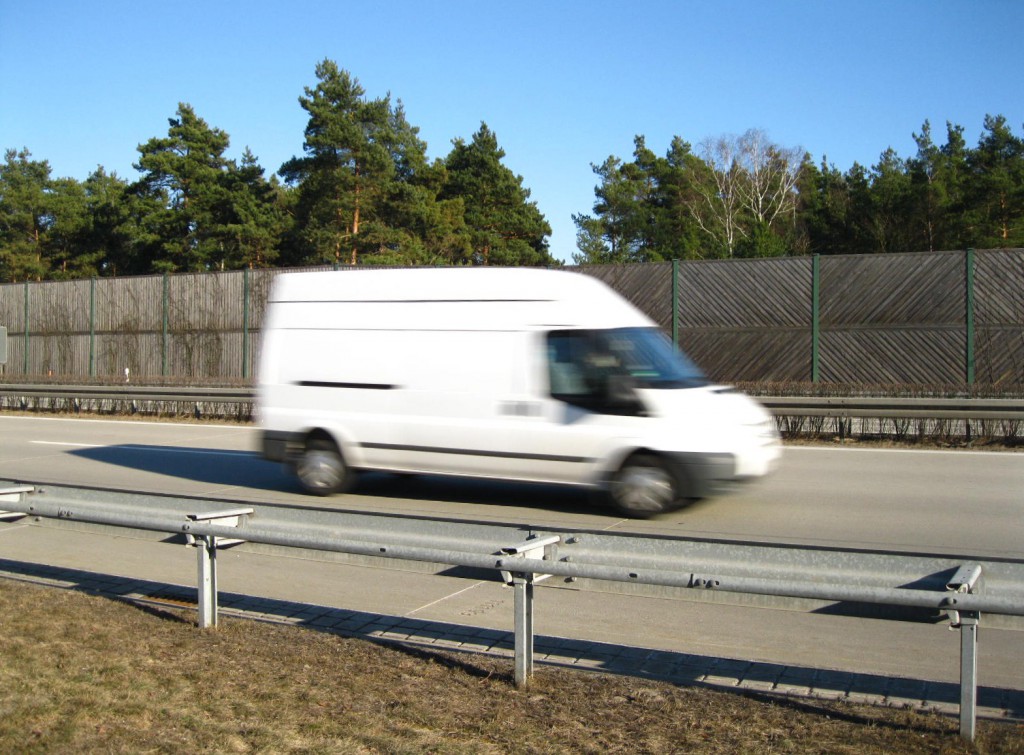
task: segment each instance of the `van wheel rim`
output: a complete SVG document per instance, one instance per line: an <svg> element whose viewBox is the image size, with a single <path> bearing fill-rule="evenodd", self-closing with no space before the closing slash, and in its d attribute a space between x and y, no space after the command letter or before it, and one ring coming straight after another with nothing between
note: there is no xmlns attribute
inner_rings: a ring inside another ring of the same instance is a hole
<svg viewBox="0 0 1024 755"><path fill-rule="evenodd" d="M632 466L623 470L614 484L615 497L620 507L628 511L645 512L658 512L666 510L673 502L675 495L674 484L669 474L664 469L644 466Z"/></svg>
<svg viewBox="0 0 1024 755"><path fill-rule="evenodd" d="M322 450L314 450L306 453L298 465L297 472L300 479L307 488L314 490L332 490L340 485L344 477L344 465L336 454Z"/></svg>

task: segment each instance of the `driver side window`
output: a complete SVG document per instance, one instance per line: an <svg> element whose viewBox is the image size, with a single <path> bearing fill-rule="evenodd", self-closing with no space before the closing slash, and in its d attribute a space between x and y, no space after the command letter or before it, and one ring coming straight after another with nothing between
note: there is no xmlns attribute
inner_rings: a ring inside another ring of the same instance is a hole
<svg viewBox="0 0 1024 755"><path fill-rule="evenodd" d="M588 349L587 343L588 339L587 334L582 331L551 332L548 337L548 358L550 389L552 395L563 400L583 400L591 393L584 378L584 356Z"/></svg>
<svg viewBox="0 0 1024 755"><path fill-rule="evenodd" d="M604 413L624 413L623 407L613 406L609 399L611 378L625 374L620 360L593 331L572 330L549 332L547 343L549 384L552 397L589 410Z"/></svg>

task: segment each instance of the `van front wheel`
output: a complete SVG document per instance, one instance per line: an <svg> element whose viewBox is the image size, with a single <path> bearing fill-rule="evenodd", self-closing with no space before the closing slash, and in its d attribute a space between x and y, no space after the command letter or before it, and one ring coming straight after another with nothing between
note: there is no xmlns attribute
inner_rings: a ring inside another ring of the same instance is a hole
<svg viewBox="0 0 1024 755"><path fill-rule="evenodd" d="M679 494L677 481L663 461L654 454L636 454L625 461L620 469L612 476L609 486L609 492L612 503L623 514L632 518L648 518L656 514L665 512L675 508Z"/></svg>
<svg viewBox="0 0 1024 755"><path fill-rule="evenodd" d="M309 441L295 465L295 471L303 489L310 494L325 496L344 491L351 479L352 473L337 447L331 440L315 439Z"/></svg>

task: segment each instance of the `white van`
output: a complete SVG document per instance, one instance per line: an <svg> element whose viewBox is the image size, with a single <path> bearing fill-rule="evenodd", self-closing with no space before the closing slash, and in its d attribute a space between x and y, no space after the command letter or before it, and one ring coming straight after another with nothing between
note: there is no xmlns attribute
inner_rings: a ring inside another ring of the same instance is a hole
<svg viewBox="0 0 1024 755"><path fill-rule="evenodd" d="M774 420L759 404L731 388L711 385L650 319L596 278L574 272L516 268L424 268L291 273L276 277L269 300L259 368L258 406L264 458L288 463L307 492L325 495L345 490L358 470L440 474L579 485L605 490L621 513L643 518L713 494L738 481L762 477L776 467L781 451Z"/></svg>

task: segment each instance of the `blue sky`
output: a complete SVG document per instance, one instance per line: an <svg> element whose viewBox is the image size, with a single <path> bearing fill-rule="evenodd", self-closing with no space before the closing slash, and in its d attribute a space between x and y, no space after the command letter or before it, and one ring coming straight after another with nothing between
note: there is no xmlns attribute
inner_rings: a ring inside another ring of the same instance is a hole
<svg viewBox="0 0 1024 755"><path fill-rule="evenodd" d="M1017 135L1024 135L1024 3L1014 0L946 1L860 0L856 2L743 0L697 2L658 0L555 0L412 2L278 0L274 2L0 0L0 148L29 149L35 159L49 161L54 176L84 179L98 165L134 180L138 145L166 133L179 102L189 102L207 123L228 132L234 159L248 146L269 175L301 150L306 118L297 101L305 86L316 86L315 63L327 57L357 77L371 98L390 94L404 103L408 120L419 128L431 158L446 156L454 138L470 139L483 120L497 135L508 167L519 175L553 228L551 253L568 261L575 250L573 214L591 212L596 181L590 165L613 155L629 159L635 134L645 134L649 148L663 154L675 134L696 146L702 139L759 128L784 147L799 147L845 171L856 161L870 167L890 145L904 158L916 152L912 136L928 118L936 141L944 142L946 121L962 125L969 144L976 144L986 113L1005 115Z"/></svg>

